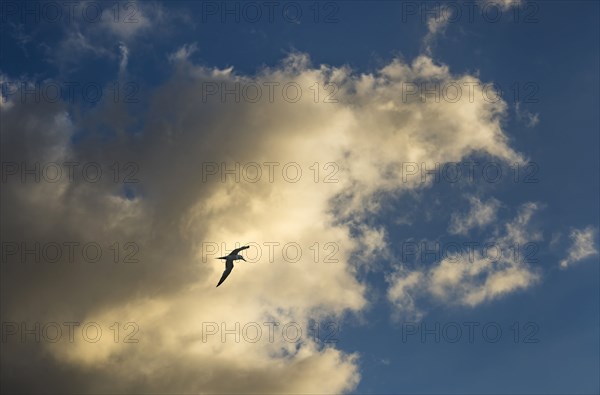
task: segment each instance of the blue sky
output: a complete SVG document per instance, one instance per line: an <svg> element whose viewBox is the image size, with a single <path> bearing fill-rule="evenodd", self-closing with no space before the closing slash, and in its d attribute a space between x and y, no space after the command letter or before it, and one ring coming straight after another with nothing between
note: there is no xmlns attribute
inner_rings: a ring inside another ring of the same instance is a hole
<svg viewBox="0 0 600 395"><path fill-rule="evenodd" d="M464 2L413 2L395 1L291 2L303 12L297 23L276 10L272 24L264 13L259 22L251 22L237 9L243 2L228 2L234 11L224 20L208 11L222 2L180 1L164 3L118 3L121 11L133 10L136 24L110 23L111 11L104 1L103 23L90 24L77 13L72 23L49 23L43 12L39 22L19 16L21 3L3 3L0 48L0 73L5 101L2 111L3 158L30 163L53 157L58 146L80 161L140 163L139 185L67 185L71 194L19 203L18 209L42 214L40 218L11 219L2 224L3 241L52 240L52 228L61 240L138 239L143 251L179 262L171 272L154 263L127 271L92 273L88 283L76 273L59 272L60 281L92 284L97 301L62 308L72 293L54 297L55 309L19 301L19 293L3 292L4 321L82 319L142 311L163 311L161 306L181 305L160 319L175 328L192 305L187 299L200 291L204 321L232 320L210 309L219 303L248 320L272 316L302 322L313 315L321 322L334 321L339 329L335 345L311 344L299 347L314 357L312 370L295 364L302 352L282 347L295 358L281 358L267 346L256 354L263 384L233 375L230 388L208 380L166 387L118 378L112 387L102 383L104 358L121 358L130 377L141 377L137 358L178 358L174 349L156 354L117 349L102 357L87 343L71 353L50 345L53 368L76 376L71 385L48 380L48 387L59 391L90 392L208 391L326 392L431 394L500 393L598 393L600 389L600 268L598 264L600 85L600 3L593 1L506 1L495 7L503 15L493 24L481 12L486 2L477 1L473 21ZM189 263L201 247L183 234L218 243L275 240L314 234L317 242L327 243L340 228L350 232L339 242L345 252L338 286L307 279L308 274L279 274L283 279L270 296L247 270L238 274L237 292L217 302L211 294L215 269ZM288 121L278 121L268 107L201 104L198 80L273 81L277 75L315 78L321 65L330 70L322 74L342 87L339 106L313 112L302 105L287 108ZM306 196L284 182L268 193L247 185L201 184L196 173L203 158L264 161L275 156L280 159L341 163L343 181L332 190L306 185ZM386 96L402 108L402 92L386 82L409 75L425 81L457 81L466 76L501 87L504 108L483 102L481 112L460 102L448 112L411 102L410 113L377 120ZM469 277L466 268L461 281L444 280L454 268L442 258L404 260L403 247L424 241L431 243L499 242L505 254L514 241L535 248L527 264L510 260ZM413 155L413 138L415 157L443 163L475 161L498 164L504 172L499 183L484 179L416 185L387 180L386 173ZM70 103L19 102L19 82L53 82L97 83L107 96L111 81L134 82L136 103L91 102L79 98ZM286 230L276 202L295 208L294 193L318 213L336 213L339 224L312 225L310 209ZM215 214L221 206L234 211L245 204L230 196L233 191L251 197L251 211L270 217L263 230L244 216L246 231ZM404 332L413 325L436 325L458 325L464 332L456 343ZM165 327L151 314L139 313L140 335L166 348ZM6 268L33 295L51 288L51 276ZM2 207L3 215L25 190L41 196L59 192L13 182ZM464 14L456 21L432 23L432 12L449 3ZM177 362L193 378L195 366L211 366L211 358L202 353ZM46 346L31 350L8 344L9 351L40 362ZM227 341L213 349L224 365L238 351ZM66 130L35 128L62 113L67 113ZM10 372L6 384L36 392L40 387L23 387L27 374ZM485 339L480 327L496 325L503 331L497 343ZM384 76L366 94L358 81L368 76ZM72 364L89 353L93 368L83 372ZM300 133L308 117L325 130ZM223 149L238 138L247 150L230 152ZM304 149L301 141L314 141L331 150ZM221 188L230 200L220 203L209 191ZM467 339L465 322L477 323L472 343ZM291 55L301 59L290 72L283 64ZM519 182L513 181L515 160L522 160ZM265 373L275 363L283 383ZM463 141L453 152L439 143ZM245 298L263 301L243 307ZM178 295L176 288L190 290L190 295ZM418 58L432 61L419 69ZM500 136L490 131L500 124ZM214 377L225 373L215 366ZM487 280L506 274L496 283ZM535 169L530 183L525 176Z"/></svg>

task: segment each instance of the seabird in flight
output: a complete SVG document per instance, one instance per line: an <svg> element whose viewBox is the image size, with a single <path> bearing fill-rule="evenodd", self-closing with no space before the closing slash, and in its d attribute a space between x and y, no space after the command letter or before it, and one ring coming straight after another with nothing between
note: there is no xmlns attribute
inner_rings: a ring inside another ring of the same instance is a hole
<svg viewBox="0 0 600 395"><path fill-rule="evenodd" d="M222 284L231 272L234 266L233 261L240 259L246 261L242 255L239 255L239 252L245 249L249 249L249 246L244 246L233 250L229 255L217 258L218 259L226 259L226 267L224 272L216 287Z"/></svg>

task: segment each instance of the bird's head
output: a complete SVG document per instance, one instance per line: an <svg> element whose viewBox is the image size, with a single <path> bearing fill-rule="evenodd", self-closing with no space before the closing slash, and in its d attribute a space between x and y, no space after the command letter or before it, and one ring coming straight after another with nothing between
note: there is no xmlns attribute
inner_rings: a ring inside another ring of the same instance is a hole
<svg viewBox="0 0 600 395"><path fill-rule="evenodd" d="M240 259L246 262L247 262L243 256L240 256Z"/></svg>

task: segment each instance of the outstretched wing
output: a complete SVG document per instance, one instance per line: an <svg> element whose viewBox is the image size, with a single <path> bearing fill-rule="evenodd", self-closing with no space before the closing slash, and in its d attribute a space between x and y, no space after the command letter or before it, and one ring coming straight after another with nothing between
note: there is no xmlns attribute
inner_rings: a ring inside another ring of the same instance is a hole
<svg viewBox="0 0 600 395"><path fill-rule="evenodd" d="M226 260L226 268L222 275L222 276L218 283L216 287L217 287L222 284L229 275L234 267L233 260L229 260Z"/></svg>
<svg viewBox="0 0 600 395"><path fill-rule="evenodd" d="M250 246L244 246L233 250L229 255L237 255L240 251L250 248Z"/></svg>

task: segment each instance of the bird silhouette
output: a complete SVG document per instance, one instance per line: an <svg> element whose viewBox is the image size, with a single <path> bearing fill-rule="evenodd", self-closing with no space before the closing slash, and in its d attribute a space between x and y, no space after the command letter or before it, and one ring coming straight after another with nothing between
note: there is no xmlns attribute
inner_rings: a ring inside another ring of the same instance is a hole
<svg viewBox="0 0 600 395"><path fill-rule="evenodd" d="M229 255L217 258L218 259L222 259L226 260L225 265L225 270L223 273L221 278L218 283L216 287L220 286L230 274L234 267L233 260L242 260L246 261L242 255L239 255L239 252L249 248L249 246L244 246L239 248L232 250Z"/></svg>

